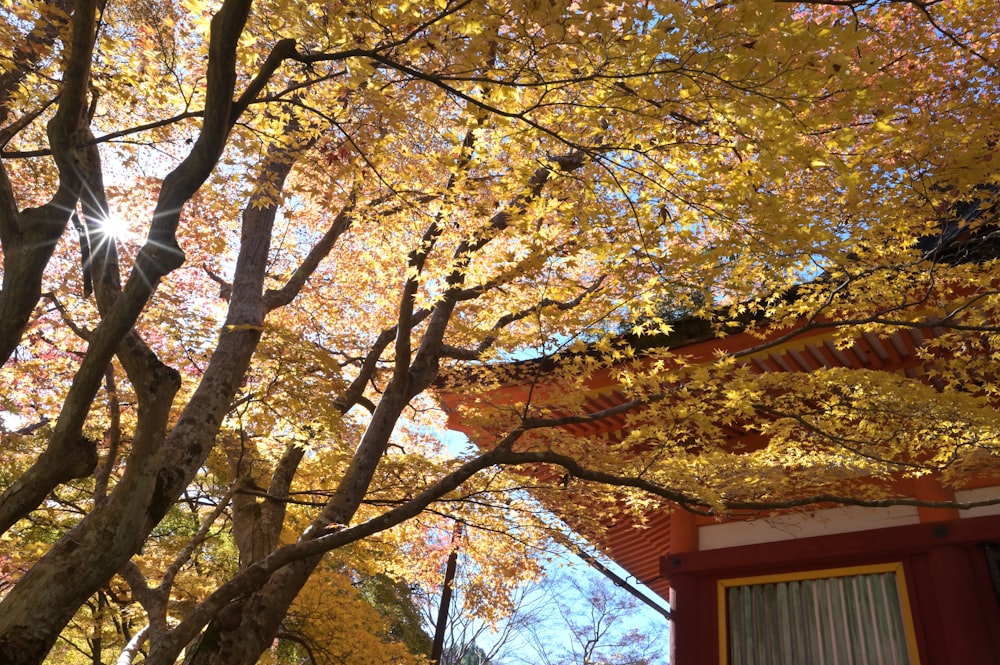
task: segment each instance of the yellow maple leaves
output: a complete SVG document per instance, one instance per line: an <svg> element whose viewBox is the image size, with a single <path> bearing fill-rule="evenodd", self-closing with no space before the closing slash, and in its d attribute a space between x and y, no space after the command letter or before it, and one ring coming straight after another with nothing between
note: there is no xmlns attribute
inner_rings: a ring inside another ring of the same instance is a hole
<svg viewBox="0 0 1000 665"><path fill-rule="evenodd" d="M468 3L263 2L254 4L231 61L235 85L218 96L231 124L201 191L165 212L156 207L164 178L199 143L206 113L209 22L219 2L109 3L92 60L90 126L106 162L105 194L147 228L181 209L177 235L189 264L165 276L134 328L158 359L183 374L183 385L159 434L165 440L188 408L222 342L260 338L243 373L204 388L230 412L208 419L257 466L244 480L263 485L285 455L302 454L283 542L290 547L342 481L381 405L405 397L398 421L379 422L384 452L356 512L327 523L351 527L375 520L461 468L473 453L454 454L431 439L433 405L421 394L441 367L467 397L461 414L494 445L526 423L561 423L510 440L511 453L567 454L592 471L629 479L622 490L571 487L550 465L526 464L532 483L491 469L444 492L434 510L480 524L482 534L528 529L510 515L532 511L520 488L581 497L580 511L649 510L652 499L635 484L654 483L719 512L735 501L775 501L861 473L875 477L935 471L952 480L995 459L996 263L984 250L996 225L996 8L988 3L894 4L872 7L761 2L717 3L496 0ZM4 3L0 12L0 43L40 56L5 90L3 163L11 210L37 206L59 188L46 132L61 80L62 17L50 3ZM65 235L46 270L44 299L2 378L18 390L3 397L2 409L27 423L57 418L103 313L83 296L80 241ZM827 351L847 355L859 335L885 338L901 330L933 330L914 352L910 376L828 369L779 376L751 372L752 363L776 362L728 345L743 330L760 347L784 344L796 329L837 324ZM107 456L111 486L123 478L148 393L113 363L118 389L98 391L84 430ZM381 562L396 575L430 575L439 561L419 547L397 558L392 547L444 528L445 517L424 517L356 555L355 570ZM472 597L485 613L503 605L504 591L487 577L517 578L514 546L482 573ZM209 497L227 492L229 460L216 451L170 477L194 478ZM301 607L324 608L323 587L348 598L345 579L330 572L306 588ZM182 576L187 611L233 572L217 565L204 583ZM281 207L270 238L241 227L240 214ZM292 170L286 182L271 181L256 165L279 150ZM16 476L44 441L24 438L5 471ZM151 573L183 544L164 537L149 549ZM608 409L619 396L644 408L587 420L586 409ZM700 356L664 349L698 340L718 343ZM243 279L241 257L260 247L254 280ZM231 556L226 529L205 555ZM486 561L489 539L469 535L469 547ZM133 265L138 244L121 246L122 273ZM244 308L231 326L222 323L229 304ZM28 39L36 26L54 32L45 43ZM530 543L540 543L544 526L533 522ZM567 351L558 362L522 362ZM72 498L87 513L95 499ZM357 633L378 630L366 618Z"/></svg>

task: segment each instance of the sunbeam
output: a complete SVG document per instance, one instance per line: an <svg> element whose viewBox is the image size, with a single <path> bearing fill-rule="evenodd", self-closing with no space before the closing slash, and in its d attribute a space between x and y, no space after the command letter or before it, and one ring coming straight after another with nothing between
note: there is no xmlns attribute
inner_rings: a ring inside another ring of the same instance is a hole
<svg viewBox="0 0 1000 665"><path fill-rule="evenodd" d="M100 232L109 239L121 241L125 240L131 235L131 226L128 220L123 216L112 213L105 218L99 221Z"/></svg>

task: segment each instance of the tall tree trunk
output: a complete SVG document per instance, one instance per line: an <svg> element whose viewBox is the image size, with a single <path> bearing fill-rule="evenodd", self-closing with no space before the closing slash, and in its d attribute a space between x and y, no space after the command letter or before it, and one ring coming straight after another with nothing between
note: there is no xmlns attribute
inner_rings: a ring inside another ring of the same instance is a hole
<svg viewBox="0 0 1000 665"><path fill-rule="evenodd" d="M297 561L276 571L259 590L247 598L234 601L224 608L209 625L184 665L254 665L264 650L272 644L293 601L323 557L317 556ZM344 525L350 523L361 504L399 418L410 398L409 371L404 369L402 382L397 373L379 402L352 461L333 496L322 513L302 538L311 539L328 531L332 525Z"/></svg>
<svg viewBox="0 0 1000 665"><path fill-rule="evenodd" d="M107 502L95 510L55 544L51 550L19 580L0 605L0 661L6 665L35 665L43 661L62 630L83 603L104 584L139 548L145 537L145 506L155 491L155 475L146 463L146 473L134 473L123 478ZM172 398L179 385L179 375L164 367L158 388L162 393L157 397L143 400L132 456L153 455L162 446L163 434L162 428L169 416Z"/></svg>
<svg viewBox="0 0 1000 665"><path fill-rule="evenodd" d="M430 657L431 663L439 663L443 654L444 642L448 626L449 615L454 588L454 581L457 571L459 548L457 541L462 529L457 525L453 539L453 548L448 557L442 587L440 603L435 628L435 632Z"/></svg>
<svg viewBox="0 0 1000 665"><path fill-rule="evenodd" d="M21 578L0 604L0 663L7 665L36 665L42 663L61 631L84 601L99 589L126 563L189 483L207 457L260 338L264 273L271 229L277 207L257 208L250 204L245 215L246 232L237 268L238 278L246 282L232 301L222 337L195 393L167 436L166 432L173 397L179 387L179 374L159 362L149 367L145 382L135 384L139 395L138 423L126 472L106 502L85 517ZM239 25L213 32L213 37L228 33L233 50L250 0L227 0L226 6L243 15ZM131 322L114 347L130 342ZM78 418L81 426L84 414L68 414L65 408L59 420ZM235 18L220 10L212 24ZM110 355L103 360L98 378L102 380ZM192 187L191 172L178 177ZM199 162L193 168L201 175L208 176ZM115 304L130 297L128 286ZM215 136L205 140L224 143L225 136ZM278 169L286 175L291 166L284 162ZM92 360L93 342L83 365ZM219 111L229 120L229 107ZM231 99L232 83L226 97Z"/></svg>

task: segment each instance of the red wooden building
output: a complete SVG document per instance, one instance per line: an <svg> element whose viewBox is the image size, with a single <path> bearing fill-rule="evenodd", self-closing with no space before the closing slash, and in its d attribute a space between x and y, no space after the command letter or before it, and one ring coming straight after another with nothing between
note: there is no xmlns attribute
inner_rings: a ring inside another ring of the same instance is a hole
<svg viewBox="0 0 1000 665"><path fill-rule="evenodd" d="M613 526L603 542L595 543L639 581L670 602L672 609L671 651L673 665L731 664L736 665L809 665L888 664L959 665L1000 664L1000 504L964 510L896 504L883 507L819 506L809 512L777 512L746 520L719 520L695 515L676 506L659 509L647 516L645 528L637 529L624 522ZM885 337L861 334L850 349L833 344L829 330L806 333L743 359L759 372L808 372L824 367L868 368L920 376L927 361L917 351L937 331L914 328ZM924 502L969 504L1000 498L1000 475L974 477L947 490L931 475L898 481L896 495ZM722 339L706 338L686 341L681 350L690 357L710 359L721 349L730 352L759 345L761 340L743 332ZM593 389L590 406L594 411L624 401L609 378ZM450 426L476 437L476 433L452 410ZM445 403L453 407L460 398L445 395ZM587 436L586 429L578 426L575 436Z"/></svg>

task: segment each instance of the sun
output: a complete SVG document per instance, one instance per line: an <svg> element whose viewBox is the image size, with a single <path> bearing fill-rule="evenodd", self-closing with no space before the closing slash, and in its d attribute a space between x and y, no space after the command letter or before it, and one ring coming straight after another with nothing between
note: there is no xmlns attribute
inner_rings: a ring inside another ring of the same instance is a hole
<svg viewBox="0 0 1000 665"><path fill-rule="evenodd" d="M112 213L99 222L102 234L111 239L116 240L125 240L131 231L130 224L123 216Z"/></svg>

